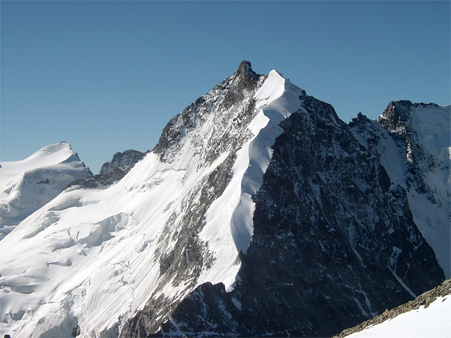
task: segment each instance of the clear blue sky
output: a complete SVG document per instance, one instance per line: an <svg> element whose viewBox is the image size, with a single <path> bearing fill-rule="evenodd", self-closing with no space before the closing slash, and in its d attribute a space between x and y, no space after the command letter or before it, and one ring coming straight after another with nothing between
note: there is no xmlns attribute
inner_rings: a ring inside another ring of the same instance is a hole
<svg viewBox="0 0 451 338"><path fill-rule="evenodd" d="M217 2L205 1L156 2L152 1L123 2L119 1L40 1L23 2L1 1L1 128L0 161L21 160L46 145L63 141L69 142L85 163L96 173L104 162L109 161L115 152L130 149L145 151L154 147L165 124L188 105L234 72L242 60L250 60L256 73L266 74L272 69L276 69L309 94L333 105L341 118L347 123L360 111L373 120L380 115L391 100L408 99L415 102L433 102L443 105L450 104L450 1L387 1L381 2L359 1L278 1Z"/></svg>

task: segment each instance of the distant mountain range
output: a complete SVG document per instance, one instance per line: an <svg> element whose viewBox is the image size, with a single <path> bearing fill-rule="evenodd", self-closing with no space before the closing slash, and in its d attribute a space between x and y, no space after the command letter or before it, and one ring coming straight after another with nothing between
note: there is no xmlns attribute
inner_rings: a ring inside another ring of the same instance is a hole
<svg viewBox="0 0 451 338"><path fill-rule="evenodd" d="M450 106L393 101L375 122L360 114L348 124L339 119L332 106L311 96L274 70L267 75L256 74L247 60L242 62L237 71L172 119L164 129L157 145L146 153L131 150L115 154L111 161L103 165L100 173L94 176L66 142L48 146L22 161L0 163L0 335L31 337L268 336L331 336L417 297L451 277L450 258L450 149Z"/></svg>

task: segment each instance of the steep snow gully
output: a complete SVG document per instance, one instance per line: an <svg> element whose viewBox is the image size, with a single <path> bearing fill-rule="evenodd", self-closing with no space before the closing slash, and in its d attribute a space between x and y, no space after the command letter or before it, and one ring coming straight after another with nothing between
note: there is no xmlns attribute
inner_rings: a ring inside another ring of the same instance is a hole
<svg viewBox="0 0 451 338"><path fill-rule="evenodd" d="M8 334L12 337L146 337L153 334L198 336L209 335L253 336L272 335L330 335L410 299L442 282L445 274L449 279L450 222L449 129L450 107L414 104L407 101L391 104L377 122L360 115L348 125L339 120L331 106L308 95L275 70L265 76L256 74L248 61L243 61L237 71L172 119L165 128L156 147L145 154L132 151L116 154L100 176L94 177L66 142L48 146L21 162L1 162L0 242L0 336Z"/></svg>

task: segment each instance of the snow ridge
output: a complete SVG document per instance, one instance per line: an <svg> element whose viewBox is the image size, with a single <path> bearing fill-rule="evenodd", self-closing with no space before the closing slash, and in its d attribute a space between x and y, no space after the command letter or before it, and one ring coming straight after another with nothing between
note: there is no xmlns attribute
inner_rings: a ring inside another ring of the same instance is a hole
<svg viewBox="0 0 451 338"><path fill-rule="evenodd" d="M275 140L283 131L278 124L298 109L301 104L299 97L303 93L301 89L292 84L279 73L273 69L269 74L267 79L255 95L255 108L257 114L248 127L253 137L248 140L237 153L231 180L222 195L213 202L206 215L206 224L199 237L209 245L210 250L215 253L215 261L212 269L206 272L201 276L200 281L225 284L227 290L231 290L240 266L235 263L239 251L245 252L249 246L253 232L253 219L254 204L252 197L263 182L263 175L269 163L272 153L271 148ZM224 276L224 271L228 272Z"/></svg>
<svg viewBox="0 0 451 338"><path fill-rule="evenodd" d="M263 107L249 127L253 131L256 136L249 143L248 147L243 147L242 151L247 151L248 155L247 163L247 167L242 179L240 200L232 215L231 224L232 236L238 251L246 252L249 246L253 232L253 219L254 204L252 197L261 185L263 181L263 175L268 165L272 155L271 148L275 140L283 131L279 124L285 119L298 109L301 103L298 99L302 92L301 89L293 85L280 74L275 71L271 71L266 82L256 94L257 107L265 102Z"/></svg>

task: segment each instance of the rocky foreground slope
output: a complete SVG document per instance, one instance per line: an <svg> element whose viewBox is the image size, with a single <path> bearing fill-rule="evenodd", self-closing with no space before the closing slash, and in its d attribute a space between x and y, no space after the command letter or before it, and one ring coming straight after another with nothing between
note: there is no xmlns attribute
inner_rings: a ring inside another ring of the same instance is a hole
<svg viewBox="0 0 451 338"><path fill-rule="evenodd" d="M360 115L348 125L340 120L331 106L310 96L275 70L265 76L254 73L249 62L242 62L235 73L192 104L167 124L156 147L145 155L130 154L135 164L121 169L121 160L113 161L122 174L115 176L116 169L89 178L76 181L55 198L24 220L0 242L0 333L15 336L146 337L151 335L200 336L329 336L408 301L441 283L450 272L445 253L449 250L449 136L450 107L403 102L392 102L377 122Z"/></svg>
<svg viewBox="0 0 451 338"><path fill-rule="evenodd" d="M394 319L403 314L407 314L421 308L428 308L433 303L438 301L443 302L451 300L451 279L446 280L440 285L418 296L416 299L389 310L388 309L381 314L354 327L343 330L340 334L333 337L336 338L341 338L349 336L359 332L364 338L365 334L364 330L372 328L377 325ZM440 310L443 312L444 316L437 316L437 321L434 323L422 322L418 324L421 326L425 326L429 329L428 336L437 336L432 332L436 332L437 327L450 327L449 318L450 313L449 306ZM405 334L408 328L400 326L399 331ZM382 332L377 332L376 330L375 334L381 336ZM417 336L421 337L422 333L417 332ZM449 328L444 334L449 335ZM395 331L393 337L397 334Z"/></svg>

